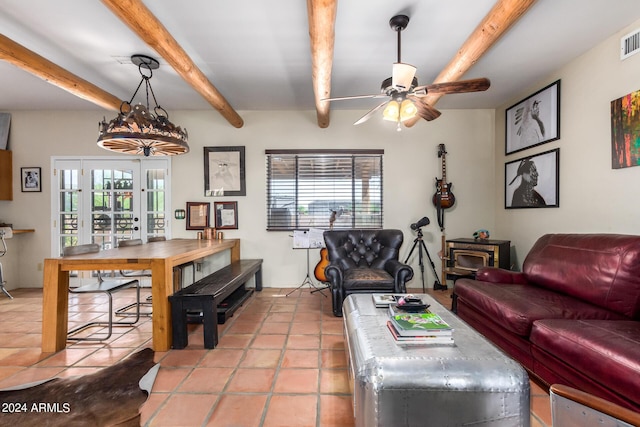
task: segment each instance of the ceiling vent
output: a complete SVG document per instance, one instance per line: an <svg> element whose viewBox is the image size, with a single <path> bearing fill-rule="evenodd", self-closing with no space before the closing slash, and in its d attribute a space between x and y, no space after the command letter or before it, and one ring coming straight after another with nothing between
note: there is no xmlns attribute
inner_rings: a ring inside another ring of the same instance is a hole
<svg viewBox="0 0 640 427"><path fill-rule="evenodd" d="M640 52L640 28L626 35L621 38L621 60L623 60L639 52Z"/></svg>

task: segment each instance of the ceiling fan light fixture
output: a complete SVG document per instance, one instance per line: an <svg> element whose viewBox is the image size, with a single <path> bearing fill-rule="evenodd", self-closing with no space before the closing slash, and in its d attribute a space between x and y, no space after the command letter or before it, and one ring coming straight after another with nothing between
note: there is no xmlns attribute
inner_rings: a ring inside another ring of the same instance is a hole
<svg viewBox="0 0 640 427"><path fill-rule="evenodd" d="M416 71L416 67L409 64L397 62L393 64L392 79L392 86L396 89L400 91L408 91L413 85L414 78Z"/></svg>
<svg viewBox="0 0 640 427"><path fill-rule="evenodd" d="M415 117L418 111L416 105L409 99L405 99L402 103L400 107L400 121L403 122L407 120L411 119Z"/></svg>
<svg viewBox="0 0 640 427"><path fill-rule="evenodd" d="M158 61L145 55L133 55L131 58L133 63L137 65L142 78L130 101L124 101L121 105L119 115L107 123L105 118L99 125L99 134L97 145L107 150L128 154L150 156L163 156L183 154L189 152L187 131L169 121L168 114L157 102L150 83L152 75L152 70L159 67ZM145 84L147 106L140 104L133 106L131 104L143 83ZM151 111L149 107L149 92L152 96L156 106ZM149 75L144 74L143 69L148 70Z"/></svg>
<svg viewBox="0 0 640 427"><path fill-rule="evenodd" d="M383 111L383 119L389 121L397 122L399 117L400 109L400 104L394 100L390 100Z"/></svg>

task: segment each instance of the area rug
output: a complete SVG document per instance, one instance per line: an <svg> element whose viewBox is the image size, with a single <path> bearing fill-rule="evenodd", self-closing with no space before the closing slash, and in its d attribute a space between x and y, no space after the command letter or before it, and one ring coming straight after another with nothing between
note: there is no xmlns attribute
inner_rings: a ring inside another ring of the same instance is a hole
<svg viewBox="0 0 640 427"><path fill-rule="evenodd" d="M114 426L127 427L140 425L140 416L139 409L149 396L160 365L154 363L154 353L152 349L146 348L111 366L89 375L66 378L57 378L0 390L0 426L55 426Z"/></svg>

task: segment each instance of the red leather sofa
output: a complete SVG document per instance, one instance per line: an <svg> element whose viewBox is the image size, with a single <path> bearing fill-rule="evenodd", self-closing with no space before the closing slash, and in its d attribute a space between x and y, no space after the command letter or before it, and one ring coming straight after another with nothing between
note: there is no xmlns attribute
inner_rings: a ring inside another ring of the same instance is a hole
<svg viewBox="0 0 640 427"><path fill-rule="evenodd" d="M524 261L522 273L495 268L483 268L477 272L475 279L458 279L454 287L457 315L518 361L532 374L547 384L565 384L640 412L640 236L609 234L548 234L541 237L534 245Z"/></svg>

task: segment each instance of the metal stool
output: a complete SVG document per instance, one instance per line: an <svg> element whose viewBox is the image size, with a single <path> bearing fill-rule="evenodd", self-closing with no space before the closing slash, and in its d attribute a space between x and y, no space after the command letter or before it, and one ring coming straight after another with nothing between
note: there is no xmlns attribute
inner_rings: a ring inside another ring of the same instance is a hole
<svg viewBox="0 0 640 427"><path fill-rule="evenodd" d="M74 288L69 289L70 293L78 294L101 293L107 295L109 308L108 315L108 321L93 321L69 330L67 340L74 341L104 341L111 337L114 325L121 326L132 326L137 323L140 317L139 308L133 321L129 322L117 322L113 321L113 301L112 294L120 290L134 286L136 287L136 299L139 304L140 298L140 290L138 280L103 280L99 271L97 271L98 281L93 283ZM75 246L67 247L63 249L63 256L69 256L99 252L101 247L97 244L87 244ZM76 337L72 336L83 330L95 326L106 326L108 329L107 335L103 337Z"/></svg>

